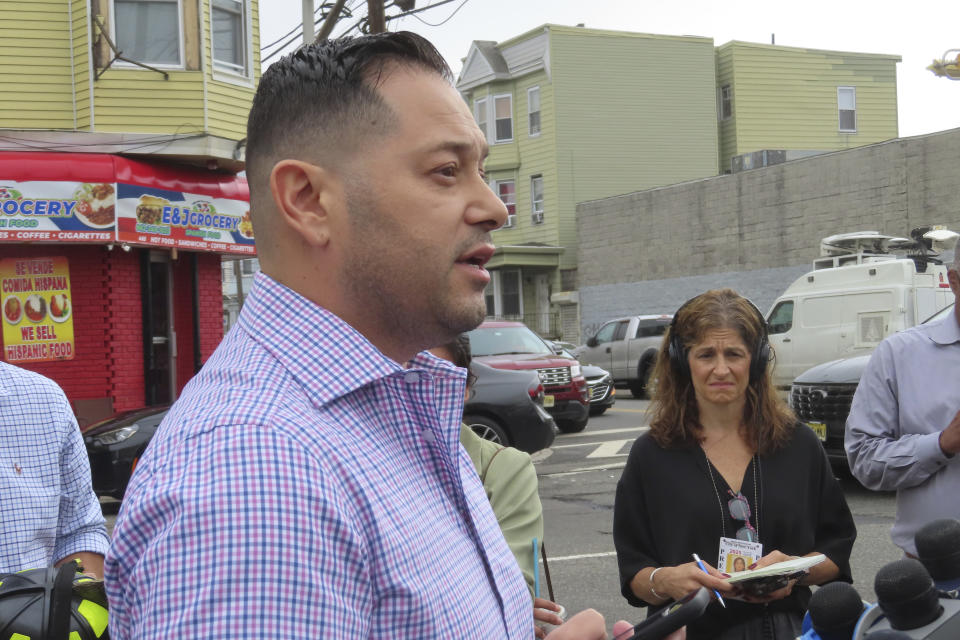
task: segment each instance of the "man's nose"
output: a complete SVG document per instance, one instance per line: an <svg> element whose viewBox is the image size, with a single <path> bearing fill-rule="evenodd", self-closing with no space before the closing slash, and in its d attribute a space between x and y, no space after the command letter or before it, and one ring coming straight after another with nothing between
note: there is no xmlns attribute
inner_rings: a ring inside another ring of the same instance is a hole
<svg viewBox="0 0 960 640"><path fill-rule="evenodd" d="M504 203L485 180L478 178L476 194L468 209L468 223L473 224L479 224L485 227L488 231L499 228L506 222L508 213L507 208Z"/></svg>

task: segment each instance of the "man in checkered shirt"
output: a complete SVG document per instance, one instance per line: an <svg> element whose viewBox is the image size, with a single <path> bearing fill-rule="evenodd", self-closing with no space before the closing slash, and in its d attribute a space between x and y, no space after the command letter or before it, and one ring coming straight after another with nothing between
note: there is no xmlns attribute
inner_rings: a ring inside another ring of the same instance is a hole
<svg viewBox="0 0 960 640"><path fill-rule="evenodd" d="M138 466L127 491L105 567L113 640L368 638L533 638L532 609L522 574L504 540L473 466L458 441L466 372L424 351L478 325L485 314L484 290L491 277L484 266L494 252L489 233L505 222L506 209L484 179L487 140L451 83L449 69L431 44L412 33L393 33L312 44L276 63L263 74L250 115L246 155L253 222L261 268L237 324L173 407ZM599 613L587 612L556 631L556 637L599 638L605 635Z"/></svg>
<svg viewBox="0 0 960 640"><path fill-rule="evenodd" d="M0 361L0 574L44 567L79 559L88 573L101 577L103 570L103 559L109 540L99 502L92 489L89 463L78 425L65 395L55 382L41 375Z"/></svg>

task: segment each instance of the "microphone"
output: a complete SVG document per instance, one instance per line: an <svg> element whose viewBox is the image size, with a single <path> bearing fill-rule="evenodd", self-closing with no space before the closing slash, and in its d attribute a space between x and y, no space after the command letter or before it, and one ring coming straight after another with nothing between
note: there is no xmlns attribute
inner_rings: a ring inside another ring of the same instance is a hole
<svg viewBox="0 0 960 640"><path fill-rule="evenodd" d="M878 599L878 605L867 610L856 625L853 640L876 640L906 638L913 640L955 640L960 637L960 600L941 599L931 576L921 562L911 559L904 559L887 564L879 570L875 578L874 588ZM888 635L895 631L900 635ZM889 632L884 635L876 635L882 632Z"/></svg>
<svg viewBox="0 0 960 640"><path fill-rule="evenodd" d="M809 603L808 610L813 629L821 640L850 640L853 634L854 629L864 610L864 604L858 593L850 584L843 582L833 582L819 588L812 595Z"/></svg>
<svg viewBox="0 0 960 640"><path fill-rule="evenodd" d="M909 558L890 563L881 568L875 576L874 589L876 593L879 605L893 629L906 630L922 627L938 618L943 611L943 607L939 603L938 593L931 576L919 561Z"/></svg>
<svg viewBox="0 0 960 640"><path fill-rule="evenodd" d="M936 587L943 591L951 591L960 588L960 521L948 518L931 521L924 526L915 534L915 540L918 558L934 580Z"/></svg>

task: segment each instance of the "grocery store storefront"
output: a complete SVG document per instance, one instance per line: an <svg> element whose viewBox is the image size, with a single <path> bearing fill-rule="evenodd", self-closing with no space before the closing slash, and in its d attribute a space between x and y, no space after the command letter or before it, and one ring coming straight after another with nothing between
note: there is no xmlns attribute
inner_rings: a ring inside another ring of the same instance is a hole
<svg viewBox="0 0 960 640"><path fill-rule="evenodd" d="M2 325L0 359L51 377L63 387L82 423L120 411L171 402L222 339L221 255L255 256L246 180L232 174L107 154L2 152L0 158L0 318Z"/></svg>

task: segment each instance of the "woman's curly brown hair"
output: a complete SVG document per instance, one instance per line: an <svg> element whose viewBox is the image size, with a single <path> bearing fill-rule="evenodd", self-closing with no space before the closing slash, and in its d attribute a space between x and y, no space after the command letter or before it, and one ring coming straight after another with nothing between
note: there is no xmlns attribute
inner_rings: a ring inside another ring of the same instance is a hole
<svg viewBox="0 0 960 640"><path fill-rule="evenodd" d="M673 335L677 336L683 346L683 357L711 331L724 329L736 331L752 355L766 329L764 320L753 304L731 289L719 289L705 292L689 301L679 309L671 328L665 333L655 367L654 376L656 383L651 408L651 435L657 443L666 448L698 445L702 438L698 407L690 374L683 374L670 365L669 346ZM794 414L774 390L769 364L757 381L751 381L747 388L743 419L744 439L756 451L762 453L777 449L788 440L796 421Z"/></svg>

